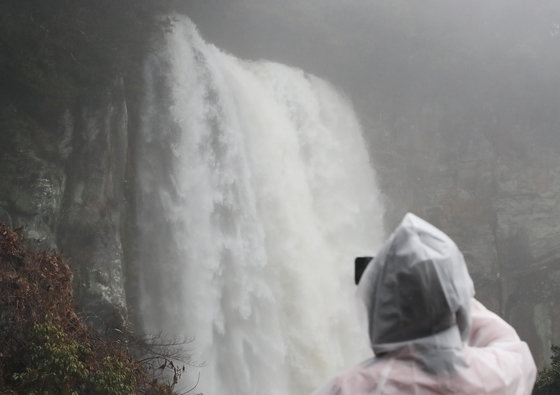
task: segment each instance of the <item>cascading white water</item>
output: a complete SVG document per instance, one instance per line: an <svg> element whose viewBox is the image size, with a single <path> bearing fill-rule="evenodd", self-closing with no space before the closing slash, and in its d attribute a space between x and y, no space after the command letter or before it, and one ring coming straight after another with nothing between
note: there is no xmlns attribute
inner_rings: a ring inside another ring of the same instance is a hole
<svg viewBox="0 0 560 395"><path fill-rule="evenodd" d="M177 22L163 49L148 62L146 76L148 91L144 106L141 135L137 144L139 189L137 199L139 312L146 332L195 338L190 347L195 362L203 362L197 391L206 395L273 394L307 394L339 369L370 355L366 333L356 317L353 278L353 257L375 251L383 237L380 200L359 125L349 103L327 83L302 71L274 63L241 61L202 41L190 20ZM196 382L196 372L189 375Z"/></svg>

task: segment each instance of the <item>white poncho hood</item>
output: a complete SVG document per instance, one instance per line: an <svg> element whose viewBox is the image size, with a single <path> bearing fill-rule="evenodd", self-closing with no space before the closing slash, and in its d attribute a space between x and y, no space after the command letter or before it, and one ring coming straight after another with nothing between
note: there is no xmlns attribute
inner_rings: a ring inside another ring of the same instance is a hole
<svg viewBox="0 0 560 395"><path fill-rule="evenodd" d="M376 355L380 355L402 349L406 349L428 370L454 370L454 365L461 362L458 355L463 343L467 338L470 328L470 301L474 294L474 288L463 257L457 246L446 234L415 215L408 213L364 272L358 287L358 292L367 309L371 345Z"/></svg>
<svg viewBox="0 0 560 395"><path fill-rule="evenodd" d="M406 394L423 395L446 394L527 395L531 393L536 374L536 367L529 349L510 325L473 298L474 288L462 255L453 241L438 229L412 214L407 214L363 274L358 285L358 292L366 307L369 321L369 335L374 357L345 369L316 391L313 395L383 395Z"/></svg>

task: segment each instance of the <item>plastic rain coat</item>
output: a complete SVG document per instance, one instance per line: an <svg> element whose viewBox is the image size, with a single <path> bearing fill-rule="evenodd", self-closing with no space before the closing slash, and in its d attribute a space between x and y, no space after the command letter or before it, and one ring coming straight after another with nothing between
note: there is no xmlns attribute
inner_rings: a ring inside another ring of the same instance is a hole
<svg viewBox="0 0 560 395"><path fill-rule="evenodd" d="M449 237L427 222L409 213L386 242L379 253L366 269L358 286L358 293L367 308L371 346L376 356L342 372L315 393L317 395L423 394L530 394L535 380L536 366L526 343L522 342L512 327L473 298L474 288L461 252Z"/></svg>

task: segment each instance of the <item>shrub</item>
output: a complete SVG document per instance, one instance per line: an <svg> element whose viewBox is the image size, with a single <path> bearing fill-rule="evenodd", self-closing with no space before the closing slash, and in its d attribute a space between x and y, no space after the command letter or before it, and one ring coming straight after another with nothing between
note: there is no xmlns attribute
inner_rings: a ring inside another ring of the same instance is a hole
<svg viewBox="0 0 560 395"><path fill-rule="evenodd" d="M136 393L159 394L171 394L176 380L167 385L154 380L147 367L134 359L128 346L136 341L129 334L118 341L107 339L86 326L73 307L71 280L72 274L60 255L46 252L34 252L26 247L20 232L11 229L0 223L0 393L5 394L25 393L38 395L92 393L115 395ZM150 360L156 360L165 356L157 355Z"/></svg>
<svg viewBox="0 0 560 395"><path fill-rule="evenodd" d="M43 395L56 394L72 394L78 392L88 378L89 372L85 362L87 355L92 353L87 347L68 337L59 326L47 321L43 323L34 325L33 330L34 339L30 344L29 361L25 371L21 373L14 373L13 377L17 385L18 391L33 394Z"/></svg>
<svg viewBox="0 0 560 395"><path fill-rule="evenodd" d="M117 358L110 356L108 356L103 359L102 368L93 375L91 379L93 389L95 393L111 395L125 395L133 393L136 387L136 378L134 370L132 369L130 365Z"/></svg>
<svg viewBox="0 0 560 395"><path fill-rule="evenodd" d="M551 366L543 369L539 371L533 392L536 395L555 395L560 394L560 346L553 345L551 348L552 352L551 361Z"/></svg>

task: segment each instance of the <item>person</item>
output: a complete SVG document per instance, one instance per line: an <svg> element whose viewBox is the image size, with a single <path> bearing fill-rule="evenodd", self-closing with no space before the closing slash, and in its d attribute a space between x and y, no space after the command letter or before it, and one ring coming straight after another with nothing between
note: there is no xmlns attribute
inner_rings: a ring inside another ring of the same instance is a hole
<svg viewBox="0 0 560 395"><path fill-rule="evenodd" d="M455 243L440 230L413 214L408 213L363 273L358 285L358 295L365 304L369 325L369 335L374 357L339 373L313 395L426 394L530 394L536 377L536 366L526 343L522 341L511 326L474 299L474 287L462 255Z"/></svg>

